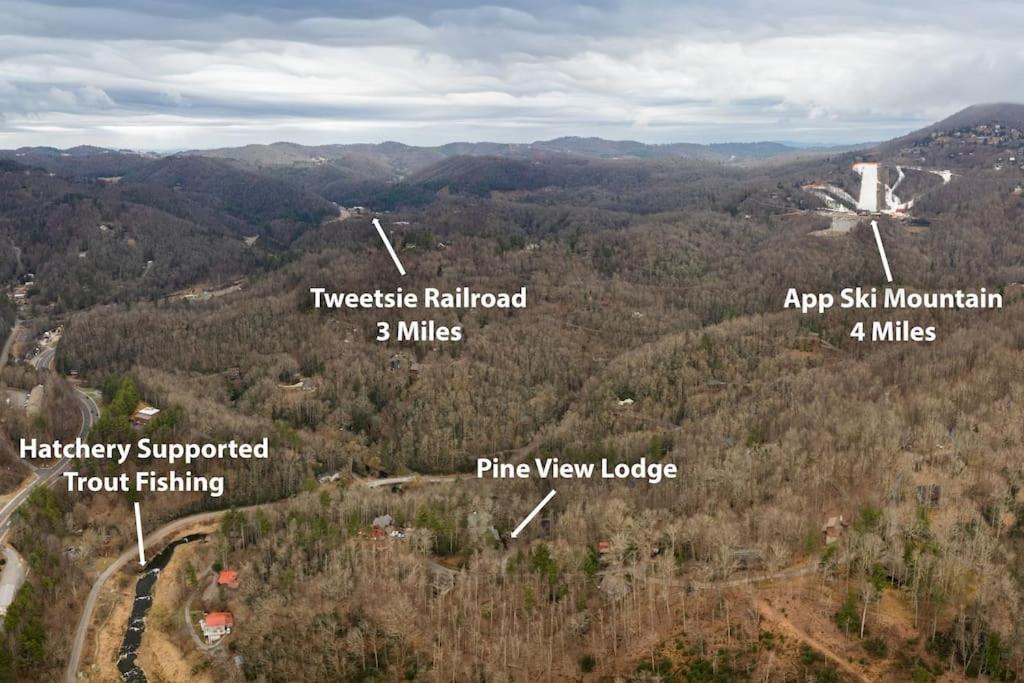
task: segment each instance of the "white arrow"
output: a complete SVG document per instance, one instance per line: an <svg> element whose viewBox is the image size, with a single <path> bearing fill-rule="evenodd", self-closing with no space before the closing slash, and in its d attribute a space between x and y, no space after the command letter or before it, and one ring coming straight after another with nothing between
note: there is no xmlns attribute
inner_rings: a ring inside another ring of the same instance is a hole
<svg viewBox="0 0 1024 683"><path fill-rule="evenodd" d="M874 234L875 239L882 261L886 277L890 284L893 280L885 250L882 243L877 222L872 219L871 224Z"/></svg>
<svg viewBox="0 0 1024 683"><path fill-rule="evenodd" d="M383 242L387 250L395 264L401 276L405 276L406 272L397 255L391 243L387 237L378 219L374 218L372 222Z"/></svg>
<svg viewBox="0 0 1024 683"><path fill-rule="evenodd" d="M553 488L542 500L522 521L511 534L511 538L517 538L522 531L544 506L556 495L556 491Z"/></svg>
<svg viewBox="0 0 1024 683"><path fill-rule="evenodd" d="M139 560L139 565L144 566L146 563L144 548L142 525L141 516L140 503L135 501L134 506L138 542Z"/></svg>

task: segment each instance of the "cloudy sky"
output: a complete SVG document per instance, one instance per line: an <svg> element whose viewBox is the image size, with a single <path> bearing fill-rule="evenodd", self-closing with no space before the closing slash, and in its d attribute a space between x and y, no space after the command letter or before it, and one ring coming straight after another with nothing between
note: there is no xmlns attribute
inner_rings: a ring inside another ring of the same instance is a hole
<svg viewBox="0 0 1024 683"><path fill-rule="evenodd" d="M588 135L653 142L775 140L834 143L877 140L903 133L977 102L1024 101L1024 15L1018 1L902 0L815 0L584 1L532 0L486 4L457 0L428 3L411 0L217 0L200 7L176 0L0 1L0 147L88 144L162 150L288 140L307 143L398 140L419 145L459 140L529 141L564 135Z"/></svg>

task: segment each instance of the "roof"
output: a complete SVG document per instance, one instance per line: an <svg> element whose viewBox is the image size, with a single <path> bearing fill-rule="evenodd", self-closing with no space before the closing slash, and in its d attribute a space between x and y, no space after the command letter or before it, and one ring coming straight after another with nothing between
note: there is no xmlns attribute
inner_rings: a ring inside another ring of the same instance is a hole
<svg viewBox="0 0 1024 683"><path fill-rule="evenodd" d="M136 412L137 415L151 417L159 413L159 409L151 406L146 406L139 408Z"/></svg>
<svg viewBox="0 0 1024 683"><path fill-rule="evenodd" d="M203 620L204 624L208 627L233 627L233 615L229 612L211 612L206 615Z"/></svg>
<svg viewBox="0 0 1024 683"><path fill-rule="evenodd" d="M238 583L238 572L235 570L224 570L219 573L217 581L219 585L229 585Z"/></svg>
<svg viewBox="0 0 1024 683"><path fill-rule="evenodd" d="M833 529L837 529L848 526L848 524L844 519L842 515L829 517L826 523L823 527L823 530Z"/></svg>

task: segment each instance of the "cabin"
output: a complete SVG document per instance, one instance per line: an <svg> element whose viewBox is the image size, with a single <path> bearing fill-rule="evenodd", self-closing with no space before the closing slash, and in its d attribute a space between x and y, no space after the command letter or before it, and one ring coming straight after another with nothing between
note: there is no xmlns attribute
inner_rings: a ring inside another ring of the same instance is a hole
<svg viewBox="0 0 1024 683"><path fill-rule="evenodd" d="M342 476L341 472L337 471L332 471L320 475L317 480L322 484L324 484L339 481Z"/></svg>
<svg viewBox="0 0 1024 683"><path fill-rule="evenodd" d="M208 643L214 643L218 641L226 635L230 634L234 625L232 612L212 612L206 614L200 622L202 632Z"/></svg>
<svg viewBox="0 0 1024 683"><path fill-rule="evenodd" d="M850 525L841 515L828 518L827 522L822 528L823 540L826 545L831 545L840 539L844 531Z"/></svg>
<svg viewBox="0 0 1024 683"><path fill-rule="evenodd" d="M130 423L135 427L143 427L149 423L160 411L155 407L144 404L141 404L130 417Z"/></svg>
<svg viewBox="0 0 1024 683"><path fill-rule="evenodd" d="M762 553L758 550L754 549L739 549L732 552L732 561L734 570L744 571L762 568L764 561Z"/></svg>
<svg viewBox="0 0 1024 683"><path fill-rule="evenodd" d="M227 569L219 572L217 582L218 586L221 586L233 589L239 588L239 578L238 571Z"/></svg>

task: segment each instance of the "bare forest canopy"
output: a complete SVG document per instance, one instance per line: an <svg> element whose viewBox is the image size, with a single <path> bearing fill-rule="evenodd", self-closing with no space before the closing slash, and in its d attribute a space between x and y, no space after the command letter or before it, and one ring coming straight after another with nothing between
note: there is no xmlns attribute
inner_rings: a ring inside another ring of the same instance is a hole
<svg viewBox="0 0 1024 683"><path fill-rule="evenodd" d="M493 679L516 658L523 678L564 678L590 673L704 680L835 678L838 664L782 643L768 646L750 602L684 588L735 572L737 553L750 552L772 569L816 566L839 592L828 616L862 659L908 647L907 660L880 657L904 678L923 680L947 670L1008 680L1024 674L1024 525L1021 405L1024 395L1024 202L1017 104L973 109L945 124L870 149L799 152L774 146L651 146L574 138L525 146L457 145L426 149L398 145L305 147L283 144L158 157L90 148L16 150L0 161L0 270L31 285L25 310L65 322L56 367L104 390L104 412L92 440L135 440L127 415L139 400L162 409L144 435L166 441L271 438L274 456L250 469L201 464L201 473L228 476L226 499L138 494L153 524L201 510L268 503L266 510L226 516L215 551L251 575L239 597L251 618L234 640L243 665L215 664L216 674L272 681L383 678ZM815 236L831 223L810 183L827 183L855 195L854 162L866 160L901 168L915 202L912 219L877 216L897 285L922 291L985 287L1005 297L1002 311L913 311L913 320L941 331L931 345L876 344L849 338L856 311L804 316L781 308L787 289L822 291L886 285L867 215L844 236ZM130 508L114 494L67 495L38 493L15 527L20 540L37 528L48 550L34 559L28 585L37 597L5 631L6 671L43 681L60 669L69 610L79 605L83 571L59 551L72 528L82 531L83 563L115 554L132 544ZM507 551L501 541L548 487L534 481L394 494L319 484L318 475L342 472L346 481L389 474L470 472L481 455L515 460L545 455L576 461L651 459L679 464L681 477L659 484L567 483L548 509L543 541ZM391 314L314 310L308 288L355 292L396 287L529 291L526 310L445 312L437 320L464 326L463 343L376 343L376 322ZM413 530L407 544L387 553L368 550L365 530L385 511ZM882 595L900 596L915 637L913 646L876 613ZM821 547L822 522L841 513L855 522L840 546ZM396 243L408 275L400 278L369 221L378 216ZM438 601L437 562L459 569L450 604ZM55 434L67 428L66 419L37 424L12 417L17 433ZM56 383L50 414L64 415L68 387ZM941 506L922 505L917 491L924 486L941 488Z"/></svg>

